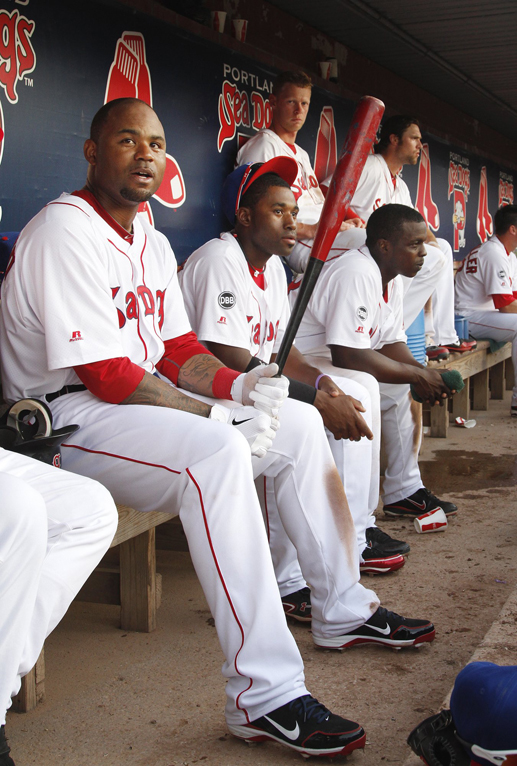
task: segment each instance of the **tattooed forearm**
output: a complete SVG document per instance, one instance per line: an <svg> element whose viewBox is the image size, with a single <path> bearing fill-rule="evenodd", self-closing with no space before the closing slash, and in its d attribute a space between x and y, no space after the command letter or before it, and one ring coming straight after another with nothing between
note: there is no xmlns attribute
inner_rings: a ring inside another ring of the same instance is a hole
<svg viewBox="0 0 517 766"><path fill-rule="evenodd" d="M192 398L184 394L157 377L146 372L140 383L134 392L123 401L122 404L131 404L148 405L164 407L185 411L204 417L208 417L211 410L211 406L205 403Z"/></svg>
<svg viewBox="0 0 517 766"><path fill-rule="evenodd" d="M180 370L178 378L178 386L183 389L207 396L212 396L212 383L217 370L224 366L221 362L210 355L196 355L187 360L183 365Z"/></svg>

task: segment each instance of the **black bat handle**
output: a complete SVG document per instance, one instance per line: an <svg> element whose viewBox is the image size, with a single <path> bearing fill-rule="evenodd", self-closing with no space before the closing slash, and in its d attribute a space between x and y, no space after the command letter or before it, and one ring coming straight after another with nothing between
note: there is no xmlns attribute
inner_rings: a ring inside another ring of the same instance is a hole
<svg viewBox="0 0 517 766"><path fill-rule="evenodd" d="M313 291L314 287L325 261L310 258L306 270L299 292L277 355L275 361L279 367L279 371L277 377L281 375L306 308Z"/></svg>

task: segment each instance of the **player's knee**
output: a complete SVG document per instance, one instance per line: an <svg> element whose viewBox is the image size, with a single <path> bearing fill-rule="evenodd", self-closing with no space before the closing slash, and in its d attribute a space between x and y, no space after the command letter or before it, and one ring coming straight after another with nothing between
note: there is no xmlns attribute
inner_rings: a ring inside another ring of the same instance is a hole
<svg viewBox="0 0 517 766"><path fill-rule="evenodd" d="M1 472L0 477L0 492L2 498L0 524L1 531L0 536L3 540L2 551L2 560L8 555L11 545L23 545L27 552L27 557L39 554L44 555L47 543L47 532L48 528L46 507L43 497L38 491L21 479Z"/></svg>
<svg viewBox="0 0 517 766"><path fill-rule="evenodd" d="M81 476L81 486L79 490L81 494L81 501L87 509L87 514L91 521L98 529L102 528L106 537L114 538L118 523L118 512L114 501L110 493L103 485L96 481ZM69 502L74 502L72 497Z"/></svg>

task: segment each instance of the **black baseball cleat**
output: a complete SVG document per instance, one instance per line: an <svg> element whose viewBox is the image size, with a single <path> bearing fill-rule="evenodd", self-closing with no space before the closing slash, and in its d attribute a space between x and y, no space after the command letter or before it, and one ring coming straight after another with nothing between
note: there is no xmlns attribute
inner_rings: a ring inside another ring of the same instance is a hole
<svg viewBox="0 0 517 766"><path fill-rule="evenodd" d="M451 516L456 514L458 509L455 504L442 500L433 495L427 488L423 487L407 498L383 506L384 513L389 516L406 517L414 518L434 510L442 509L446 516Z"/></svg>
<svg viewBox="0 0 517 766"><path fill-rule="evenodd" d="M248 724L240 725L229 725L230 732L235 736L250 742L272 740L281 743L305 756L326 756L347 755L358 748L364 748L366 741L366 734L360 725L332 713L308 693L292 701Z"/></svg>
<svg viewBox="0 0 517 766"><path fill-rule="evenodd" d="M5 734L5 727L3 724L0 728L0 766L16 766L10 755L9 756L10 751Z"/></svg>
<svg viewBox="0 0 517 766"><path fill-rule="evenodd" d="M282 597L282 604L286 615L300 622L311 622L311 605L310 590L307 586L295 592Z"/></svg>
<svg viewBox="0 0 517 766"><path fill-rule="evenodd" d="M403 541L397 540L393 538L378 527L371 527L366 529L366 542L369 549L378 555L407 555L410 551L410 545Z"/></svg>
<svg viewBox="0 0 517 766"><path fill-rule="evenodd" d="M324 648L344 649L357 644L370 643L385 645L390 647L399 648L407 647L433 641L435 636L435 629L433 624L427 620L407 619L380 606L370 619L356 629L340 636L326 637L313 637L317 647Z"/></svg>

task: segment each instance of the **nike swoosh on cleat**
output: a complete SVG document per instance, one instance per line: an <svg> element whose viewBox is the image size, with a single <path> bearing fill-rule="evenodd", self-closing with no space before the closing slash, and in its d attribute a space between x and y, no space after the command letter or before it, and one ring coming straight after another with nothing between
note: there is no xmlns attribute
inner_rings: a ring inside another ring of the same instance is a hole
<svg viewBox="0 0 517 766"><path fill-rule="evenodd" d="M249 418L244 420L238 421L234 418L232 421L232 425L237 426L249 421L253 419L254 418Z"/></svg>
<svg viewBox="0 0 517 766"><path fill-rule="evenodd" d="M411 500L408 498L410 502L418 508L422 510L425 510L426 508L426 503L421 503Z"/></svg>
<svg viewBox="0 0 517 766"><path fill-rule="evenodd" d="M278 731L291 741L295 741L300 735L300 730L298 722L293 730L289 730L284 728L284 727L277 723L266 715L263 717L271 723Z"/></svg>
<svg viewBox="0 0 517 766"><path fill-rule="evenodd" d="M366 625L365 623L365 627L367 627L376 631L384 635L388 635L392 632L388 624L385 628L381 628L371 625Z"/></svg>

